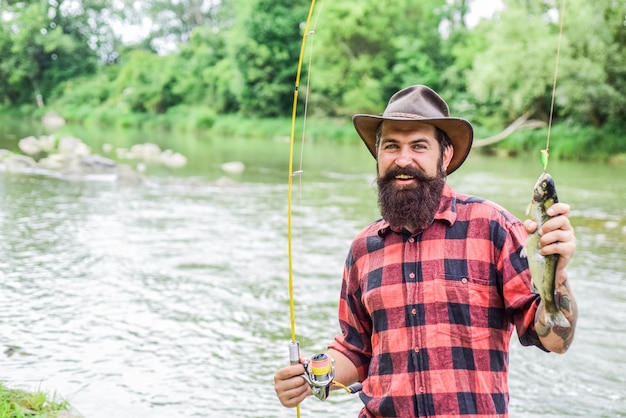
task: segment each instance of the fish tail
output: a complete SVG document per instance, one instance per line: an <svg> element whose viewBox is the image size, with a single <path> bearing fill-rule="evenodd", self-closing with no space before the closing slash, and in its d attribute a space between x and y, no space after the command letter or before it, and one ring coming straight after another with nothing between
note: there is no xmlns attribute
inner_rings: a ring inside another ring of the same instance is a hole
<svg viewBox="0 0 626 418"><path fill-rule="evenodd" d="M546 326L550 328L557 326L564 328L570 328L571 324L570 323L565 316L562 311L559 310L555 312L545 312Z"/></svg>

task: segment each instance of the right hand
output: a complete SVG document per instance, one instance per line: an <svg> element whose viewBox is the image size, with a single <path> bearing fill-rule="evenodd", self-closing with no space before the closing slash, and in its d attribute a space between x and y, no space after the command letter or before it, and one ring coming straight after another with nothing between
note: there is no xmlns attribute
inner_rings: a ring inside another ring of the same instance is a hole
<svg viewBox="0 0 626 418"><path fill-rule="evenodd" d="M277 371L274 377L274 385L275 391L279 400L283 406L291 408L295 407L303 401L308 396L312 394L312 391L309 384L300 376L305 373L304 366L300 364L285 367Z"/></svg>

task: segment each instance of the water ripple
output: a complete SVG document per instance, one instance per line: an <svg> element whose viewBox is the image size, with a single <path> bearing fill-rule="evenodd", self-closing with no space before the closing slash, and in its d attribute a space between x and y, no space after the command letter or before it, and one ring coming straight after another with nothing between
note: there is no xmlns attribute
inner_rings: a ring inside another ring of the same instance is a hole
<svg viewBox="0 0 626 418"><path fill-rule="evenodd" d="M287 281L286 186L253 181L224 189L198 178L161 181L139 188L119 188L113 185L76 185L49 179L12 177L1 179L4 198L0 205L0 272L3 282L0 292L0 367L7 384L33 389L37 387L64 395L88 418L127 416L135 418L234 416L247 417L292 417L294 412L280 407L273 393L272 374L287 361L287 343L290 338ZM580 245L570 272L582 312L575 344L566 356L555 356L511 344L511 415L518 417L547 416L618 416L626 407L626 382L618 367L626 353L625 338L626 267L623 252L625 222L620 208L592 202L580 204L574 215ZM377 216L370 174L355 174L344 178L329 171L321 181L311 182L296 203L293 243L297 330L304 354L318 353L339 329L336 318L338 287L349 242L358 230ZM325 404L309 399L303 405L303 416L355 416L361 407L358 397L336 394ZM511 188L523 187L521 178L497 183L492 175L480 172L457 180L463 185L496 194L503 191L512 199Z"/></svg>

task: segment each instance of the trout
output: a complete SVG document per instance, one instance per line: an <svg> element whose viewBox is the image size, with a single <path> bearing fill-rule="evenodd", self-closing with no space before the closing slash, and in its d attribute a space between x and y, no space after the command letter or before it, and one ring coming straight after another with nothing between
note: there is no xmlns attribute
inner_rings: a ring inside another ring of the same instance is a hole
<svg viewBox="0 0 626 418"><path fill-rule="evenodd" d="M555 280L557 263L559 255L555 254L543 256L539 253L539 242L540 238L539 231L543 224L551 218L546 212L549 207L558 202L557 195L553 178L545 171L539 178L533 190L533 196L526 212L530 219L537 223L537 230L528 236L527 242L520 254L523 257L527 258L532 279L532 290L539 294L544 305L545 311L545 324L550 328L556 325L562 327L570 327L571 325L561 310L559 302L556 298L556 284Z"/></svg>

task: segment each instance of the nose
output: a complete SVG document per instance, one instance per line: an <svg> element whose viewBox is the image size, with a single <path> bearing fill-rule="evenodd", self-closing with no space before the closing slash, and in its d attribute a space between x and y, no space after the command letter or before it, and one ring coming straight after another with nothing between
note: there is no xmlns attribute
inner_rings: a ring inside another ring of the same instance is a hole
<svg viewBox="0 0 626 418"><path fill-rule="evenodd" d="M411 157L410 153L410 149L407 147L402 147L395 161L395 164L399 167L403 168L408 167L414 165L413 159Z"/></svg>

